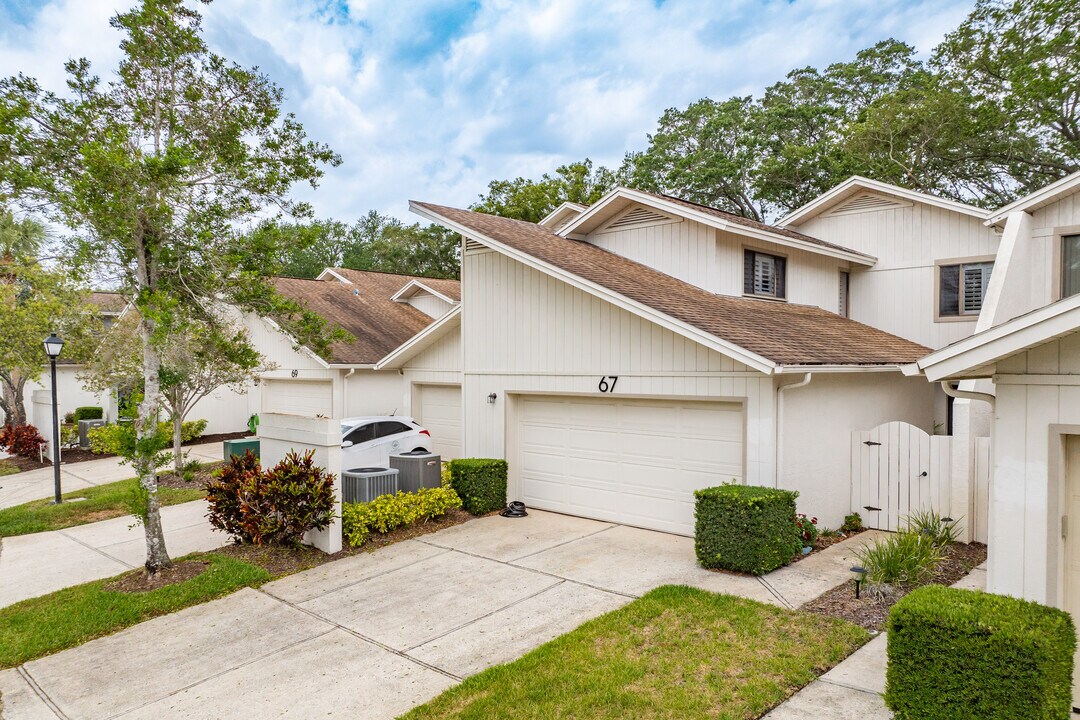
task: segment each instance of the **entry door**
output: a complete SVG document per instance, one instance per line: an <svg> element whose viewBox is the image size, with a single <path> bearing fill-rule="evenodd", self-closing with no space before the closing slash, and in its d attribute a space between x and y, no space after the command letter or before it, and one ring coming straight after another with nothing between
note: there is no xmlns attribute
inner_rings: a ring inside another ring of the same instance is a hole
<svg viewBox="0 0 1080 720"><path fill-rule="evenodd" d="M1065 514L1069 518L1065 546L1065 608L1072 616L1075 622L1080 627L1080 436L1069 435L1066 440L1066 485ZM1073 706L1080 709L1080 648L1079 646L1074 661L1073 686Z"/></svg>

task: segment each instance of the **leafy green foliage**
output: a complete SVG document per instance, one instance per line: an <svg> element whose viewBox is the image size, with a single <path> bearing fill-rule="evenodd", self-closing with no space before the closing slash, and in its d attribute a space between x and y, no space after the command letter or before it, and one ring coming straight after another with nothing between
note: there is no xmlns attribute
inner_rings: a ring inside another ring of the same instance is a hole
<svg viewBox="0 0 1080 720"><path fill-rule="evenodd" d="M353 547L361 546L372 532L386 533L397 528L431 520L446 514L450 509L462 507L462 502L452 487L423 488L411 493L399 492L395 494L382 495L367 503L345 503L342 507L342 532L346 542Z"/></svg>
<svg viewBox="0 0 1080 720"><path fill-rule="evenodd" d="M333 487L334 477L313 463L313 451L300 455L292 451L273 468L265 472L261 470L258 459L249 451L242 456L233 456L207 485L210 521L213 526L224 531L240 543L297 545L308 530L325 529L333 519L335 496Z"/></svg>
<svg viewBox="0 0 1080 720"><path fill-rule="evenodd" d="M905 520L908 531L928 536L936 546L942 547L957 541L961 531L958 519L945 519L936 511L929 509L922 511L916 511L909 514Z"/></svg>
<svg viewBox="0 0 1080 720"><path fill-rule="evenodd" d="M943 551L931 535L906 529L854 551L860 565L866 570L865 581L871 589L886 590L888 586L918 584L927 580L944 557Z"/></svg>
<svg viewBox="0 0 1080 720"><path fill-rule="evenodd" d="M507 502L508 465L505 460L497 459L459 458L449 462L450 484L461 499L463 508L474 515L482 515L505 507Z"/></svg>
<svg viewBox="0 0 1080 720"><path fill-rule="evenodd" d="M445 718L480 718L495 720L586 718L597 720L692 718L750 719L760 717L867 641L867 631L845 622L810 613L795 612L730 595L721 595L683 586L665 586L656 589L614 611L593 619L508 664L495 666L469 678L402 717L406 720Z"/></svg>
<svg viewBox="0 0 1080 720"><path fill-rule="evenodd" d="M800 550L803 543L795 522L797 493L773 488L728 484L695 491L696 505L695 546L698 562L705 568L721 568L761 575L789 563Z"/></svg>
<svg viewBox="0 0 1080 720"><path fill-rule="evenodd" d="M125 458L131 458L134 454L137 441L133 423L117 423L89 429L88 433L89 447L92 453L118 455ZM205 419L183 422L181 436L183 442L191 442L202 436L208 423ZM168 422L160 422L157 428L157 434L153 437L160 450L167 446L172 434L172 424Z"/></svg>
<svg viewBox="0 0 1080 720"><path fill-rule="evenodd" d="M72 422L77 423L81 420L89 420L102 419L104 416L103 408L96 406L84 406L75 408L72 414Z"/></svg>
<svg viewBox="0 0 1080 720"><path fill-rule="evenodd" d="M208 554L202 557L209 565L204 572L189 580L145 592L125 593L105 589L111 578L71 587L0 609L0 668L9 668L86 642L147 620L226 595L242 587L258 585L271 578L268 571L237 559L218 554Z"/></svg>
<svg viewBox="0 0 1080 720"><path fill-rule="evenodd" d="M853 513L845 516L843 525L839 528L842 532L855 532L860 531L864 528L861 517L858 513Z"/></svg>
<svg viewBox="0 0 1080 720"><path fill-rule="evenodd" d="M23 425L6 425L0 428L0 449L8 451L12 454L30 458L36 458L46 442L35 426L28 424Z"/></svg>
<svg viewBox="0 0 1080 720"><path fill-rule="evenodd" d="M796 527L804 547L813 545L821 533L817 525L817 517L809 517L802 513L797 513L795 520Z"/></svg>
<svg viewBox="0 0 1080 720"><path fill-rule="evenodd" d="M495 180L489 183L487 193L469 208L475 211L537 223L565 201L586 205L592 204L617 185L618 181L616 174L603 166L594 170L592 160L586 159L558 167L554 176L545 173L540 180L536 181L519 177L512 180Z"/></svg>
<svg viewBox="0 0 1080 720"><path fill-rule="evenodd" d="M1065 611L1010 597L932 585L912 591L891 609L888 624L888 665L885 701L898 720L979 718L989 720L1010 720L1020 718L1035 720L1058 720L1069 716L1071 709L1071 690L1076 634L1072 619Z"/></svg>

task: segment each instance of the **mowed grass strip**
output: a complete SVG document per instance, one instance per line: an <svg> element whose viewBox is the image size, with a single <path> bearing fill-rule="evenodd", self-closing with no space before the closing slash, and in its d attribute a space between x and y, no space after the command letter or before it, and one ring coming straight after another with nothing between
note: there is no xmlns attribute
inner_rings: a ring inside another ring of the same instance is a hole
<svg viewBox="0 0 1080 720"><path fill-rule="evenodd" d="M29 599L0 609L0 668L8 668L78 645L149 619L223 596L243 587L260 585L271 578L266 570L228 556L207 553L190 555L179 560L206 560L210 566L201 574L184 582L166 586L148 592L128 593L109 591L103 587L117 578L104 579L65 589L41 597Z"/></svg>
<svg viewBox="0 0 1080 720"><path fill-rule="evenodd" d="M41 499L0 510L0 537L21 535L60 529L123 516L131 514L138 487L137 479L130 479L65 493L61 496L68 502L53 506L51 499ZM201 489L184 489L161 487L159 491L159 499L162 506L173 505L203 498L206 493Z"/></svg>
<svg viewBox="0 0 1080 720"><path fill-rule="evenodd" d="M0 460L0 477L7 475L15 474L20 472L20 468L12 462L5 460Z"/></svg>
<svg viewBox="0 0 1080 720"><path fill-rule="evenodd" d="M744 720L756 719L861 646L870 637L865 630L847 622L807 613L794 612L734 596L717 594L682 586L664 586L621 608L595 619L508 664L492 667L401 717L410 720L438 718L515 719L576 718L680 718L701 717Z"/></svg>

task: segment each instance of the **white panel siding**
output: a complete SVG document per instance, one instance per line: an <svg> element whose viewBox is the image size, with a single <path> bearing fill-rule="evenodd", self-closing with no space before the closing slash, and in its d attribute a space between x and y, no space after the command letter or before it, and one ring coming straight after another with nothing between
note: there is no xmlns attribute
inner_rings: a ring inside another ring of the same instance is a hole
<svg viewBox="0 0 1080 720"><path fill-rule="evenodd" d="M613 396L664 397L745 400L747 409L746 478L750 483L773 482L775 458L773 435L775 402L772 379L730 359L497 253L481 253L464 257L463 275L466 310L463 317L465 448L467 457L505 457L506 429L513 420L512 395L523 393L567 393L599 396L600 376L619 375ZM493 405L486 401L492 391L499 397Z"/></svg>
<svg viewBox="0 0 1080 720"><path fill-rule="evenodd" d="M408 361L405 367L405 371L422 369L429 370L442 370L461 371L461 333L459 328L448 331L444 336Z"/></svg>
<svg viewBox="0 0 1080 720"><path fill-rule="evenodd" d="M252 345L262 354L265 359L277 366L278 369L319 369L325 367L305 351L295 348L291 340L267 321L254 314L247 314L244 319L244 323L249 334Z"/></svg>
<svg viewBox="0 0 1080 720"><path fill-rule="evenodd" d="M394 414L407 415L406 383L397 369L379 372L359 370L345 380L345 416L387 415Z"/></svg>
<svg viewBox="0 0 1080 720"><path fill-rule="evenodd" d="M824 215L816 217L799 226L798 230L830 242L877 257L878 261L871 269L854 269L851 276L850 318L937 349L974 332L976 317L970 321L934 322L935 260L993 255L997 251L998 235L976 218L918 203L909 207L836 216Z"/></svg>
<svg viewBox="0 0 1080 720"><path fill-rule="evenodd" d="M847 263L836 259L726 232L692 221L683 221L621 230L616 232L601 232L590 235L588 240L597 246L649 266L714 293L735 296L743 296L743 249L749 248L787 257L786 295L789 302L819 306L835 313L838 309L838 271L847 268Z"/></svg>
<svg viewBox="0 0 1080 720"><path fill-rule="evenodd" d="M445 314L452 306L450 303L429 293L420 292L408 299L408 303L417 309L433 318L438 318Z"/></svg>

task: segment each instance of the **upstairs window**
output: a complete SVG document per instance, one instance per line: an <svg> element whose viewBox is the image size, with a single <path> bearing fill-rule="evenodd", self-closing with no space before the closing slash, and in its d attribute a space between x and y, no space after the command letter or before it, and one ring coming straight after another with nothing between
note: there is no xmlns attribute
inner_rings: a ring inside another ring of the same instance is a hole
<svg viewBox="0 0 1080 720"><path fill-rule="evenodd" d="M1062 236L1062 299L1080 293L1080 234Z"/></svg>
<svg viewBox="0 0 1080 720"><path fill-rule="evenodd" d="M784 299L786 282L786 262L785 258L751 250L744 250L744 294L749 295Z"/></svg>
<svg viewBox="0 0 1080 720"><path fill-rule="evenodd" d="M939 266L939 304L938 313L940 317L958 317L978 315L981 310L994 262L973 262Z"/></svg>

